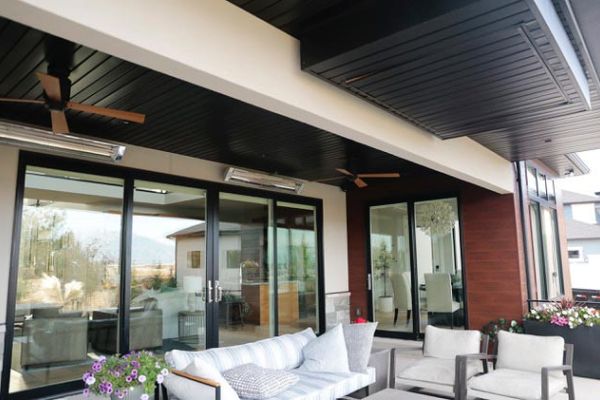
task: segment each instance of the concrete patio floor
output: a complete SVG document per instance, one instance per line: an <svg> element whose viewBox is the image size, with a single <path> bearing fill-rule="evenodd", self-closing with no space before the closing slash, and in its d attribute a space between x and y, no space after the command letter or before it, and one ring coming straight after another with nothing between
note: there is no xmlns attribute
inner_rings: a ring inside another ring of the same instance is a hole
<svg viewBox="0 0 600 400"><path fill-rule="evenodd" d="M379 347L392 347L396 348L396 362L395 366L397 374L415 361L422 357L422 342L407 340L380 338L375 338L374 346ZM600 400L600 380L578 377L574 377L576 400ZM564 392L551 399L554 400L568 400L568 395ZM409 389L397 384L396 389Z"/></svg>

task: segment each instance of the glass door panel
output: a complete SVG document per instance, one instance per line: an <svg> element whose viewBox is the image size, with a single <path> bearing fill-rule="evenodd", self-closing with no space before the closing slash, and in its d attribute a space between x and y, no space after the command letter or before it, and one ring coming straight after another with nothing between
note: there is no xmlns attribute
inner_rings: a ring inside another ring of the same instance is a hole
<svg viewBox="0 0 600 400"><path fill-rule="evenodd" d="M150 349L159 353L173 349L198 350L205 348L206 330L205 286L206 282L206 201L205 190L144 181L135 181L132 235L131 274L131 298L129 326L129 349Z"/></svg>
<svg viewBox="0 0 600 400"><path fill-rule="evenodd" d="M412 302L409 222L407 202L389 205L370 207L370 240L372 291L372 308L374 312L374 320L379 322L378 330L402 332L412 332L413 307Z"/></svg>
<svg viewBox="0 0 600 400"><path fill-rule="evenodd" d="M273 245L273 206L271 200L263 198L221 193L219 199L218 280L215 284L215 294L219 307L218 327L219 346L235 345L273 336L275 332Z"/></svg>
<svg viewBox="0 0 600 400"><path fill-rule="evenodd" d="M557 224L556 210L543 207L541 208L542 232L545 253L547 284L547 293L549 299L555 299L561 296L563 292L561 266L559 257L560 252L559 248Z"/></svg>
<svg viewBox="0 0 600 400"><path fill-rule="evenodd" d="M461 245L457 202L456 198L450 198L419 202L414 204L415 224L415 238L419 310L420 314L420 330L422 333L427 325L453 327L464 327L464 295L462 278Z"/></svg>
<svg viewBox="0 0 600 400"><path fill-rule="evenodd" d="M276 210L277 222L276 238L277 248L277 284L278 328L279 334L292 333L310 327L318 332L318 289L317 280L318 268L317 255L316 211L314 206L277 202Z"/></svg>
<svg viewBox="0 0 600 400"><path fill-rule="evenodd" d="M83 373L98 356L114 353L118 347L118 320L116 316L119 308L121 265L120 252L123 200L123 181L119 179L36 167L27 167L26 172L22 215L10 384L11 393L74 380L80 380Z"/></svg>

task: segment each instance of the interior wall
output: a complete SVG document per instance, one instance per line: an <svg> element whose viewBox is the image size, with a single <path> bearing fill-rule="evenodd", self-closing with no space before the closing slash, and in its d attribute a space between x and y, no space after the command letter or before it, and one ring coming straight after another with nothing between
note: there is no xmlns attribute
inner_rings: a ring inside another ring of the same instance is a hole
<svg viewBox="0 0 600 400"><path fill-rule="evenodd" d="M303 196L323 199L323 253L325 276L325 293L348 292L348 271L345 194L338 187L314 183L307 183L302 193ZM0 145L0 327L6 320L6 307L10 260L10 250L12 242L12 228L18 167L19 150L14 147ZM134 146L127 146L127 153L123 161L117 165L185 177L218 182L223 182L224 171L227 166L222 164Z"/></svg>
<svg viewBox="0 0 600 400"><path fill-rule="evenodd" d="M469 328L478 329L491 320L499 318L520 319L526 310L526 287L518 221L518 211L513 193L501 195L442 174L432 173L425 176L404 177L389 183L374 184L364 189L353 189L347 193L349 269L352 319L358 307L366 315L368 298L367 286L368 206L374 204L390 203L413 199L424 200L438 196L458 197L462 226L463 249Z"/></svg>

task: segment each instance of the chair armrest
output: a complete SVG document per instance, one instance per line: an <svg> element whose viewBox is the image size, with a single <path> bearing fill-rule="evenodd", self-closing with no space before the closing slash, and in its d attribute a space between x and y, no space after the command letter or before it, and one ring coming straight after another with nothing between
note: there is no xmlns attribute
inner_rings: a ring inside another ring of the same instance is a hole
<svg viewBox="0 0 600 400"><path fill-rule="evenodd" d="M542 367L541 371L542 375L542 399L545 400L549 399L549 373L555 371L560 371L567 376L568 395L570 400L574 400L574 396L573 374L573 370L571 365L562 365L560 366L556 366Z"/></svg>
<svg viewBox="0 0 600 400"><path fill-rule="evenodd" d="M184 393L193 392L198 395L198 398L220 400L221 398L221 387L220 383L213 380L195 376L184 371L178 370L171 370L171 373L165 379L163 386L163 395L167 400L169 394L173 393L178 399L184 397ZM170 381L173 379L182 379L181 382L185 382L183 386L181 384L171 387L173 382ZM201 387L193 386L200 383Z"/></svg>
<svg viewBox="0 0 600 400"><path fill-rule="evenodd" d="M220 383L212 380L196 376L180 370L172 370L171 373L178 376L191 380L204 385L210 386L216 389L220 387Z"/></svg>
<svg viewBox="0 0 600 400"><path fill-rule="evenodd" d="M489 355L486 353L475 353L473 354L457 355L455 359L455 382L454 387L455 399L462 400L467 400L467 365L469 361L476 360L481 360L483 367L484 373L488 373L488 361L496 357Z"/></svg>

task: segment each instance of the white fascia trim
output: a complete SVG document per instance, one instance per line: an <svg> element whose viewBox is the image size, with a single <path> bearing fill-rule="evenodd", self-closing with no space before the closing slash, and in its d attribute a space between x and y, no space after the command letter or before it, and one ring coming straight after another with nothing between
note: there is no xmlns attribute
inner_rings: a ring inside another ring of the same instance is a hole
<svg viewBox="0 0 600 400"><path fill-rule="evenodd" d="M511 193L514 189L514 176L511 163L467 137L443 141L426 131L300 70L299 41L224 0L199 1L195 0L129 0L116 3L103 0L3 0L0 10L2 16L158 71L325 130L499 193Z"/></svg>

